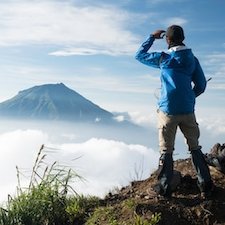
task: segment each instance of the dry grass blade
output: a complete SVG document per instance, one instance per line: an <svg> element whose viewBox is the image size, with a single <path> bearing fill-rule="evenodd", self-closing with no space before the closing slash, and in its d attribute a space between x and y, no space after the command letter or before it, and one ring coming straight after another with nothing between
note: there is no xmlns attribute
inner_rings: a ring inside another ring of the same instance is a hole
<svg viewBox="0 0 225 225"><path fill-rule="evenodd" d="M37 156L33 167L31 176L30 180L29 189L30 189L32 185L33 179L36 173L35 171L36 171L39 165L40 159L41 159L44 157L40 154L42 154L44 147L44 145L42 145L41 148L40 148Z"/></svg>

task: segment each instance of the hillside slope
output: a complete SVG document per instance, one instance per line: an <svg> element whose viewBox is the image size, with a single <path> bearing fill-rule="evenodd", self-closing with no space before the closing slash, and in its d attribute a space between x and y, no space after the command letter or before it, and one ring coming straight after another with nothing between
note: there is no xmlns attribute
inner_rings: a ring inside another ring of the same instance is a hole
<svg viewBox="0 0 225 225"><path fill-rule="evenodd" d="M123 224L123 221L131 221L131 218L141 218L142 224L150 224L146 222L156 213L161 213L161 221L157 224L166 225L220 225L225 224L225 175L214 168L210 166L210 170L215 186L216 186L214 194L210 200L202 200L200 197L199 191L197 187L197 182L196 175L192 167L190 159L184 159L182 160L174 161L175 169L181 172L182 176L181 183L173 194L173 198L169 200L161 199L149 190L157 181L156 172L151 175L147 180L133 182L128 186L123 188L116 193L110 193L105 199L107 207L112 207L117 213L116 217L119 222L118 224ZM125 206L128 202L132 203L133 211L125 210ZM109 224L102 219L100 225Z"/></svg>

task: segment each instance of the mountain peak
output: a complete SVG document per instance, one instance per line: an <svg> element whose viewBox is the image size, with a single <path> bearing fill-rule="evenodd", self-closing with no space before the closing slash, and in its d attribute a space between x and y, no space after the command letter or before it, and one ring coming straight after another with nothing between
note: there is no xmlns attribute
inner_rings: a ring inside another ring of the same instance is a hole
<svg viewBox="0 0 225 225"><path fill-rule="evenodd" d="M61 120L84 121L107 121L112 120L113 114L103 109L89 100L79 94L75 91L69 88L63 83L57 83L55 84L45 84L37 86L32 87L28 89L20 91L17 95L10 99L4 102L0 103L0 115L10 117L26 119L40 119Z"/></svg>

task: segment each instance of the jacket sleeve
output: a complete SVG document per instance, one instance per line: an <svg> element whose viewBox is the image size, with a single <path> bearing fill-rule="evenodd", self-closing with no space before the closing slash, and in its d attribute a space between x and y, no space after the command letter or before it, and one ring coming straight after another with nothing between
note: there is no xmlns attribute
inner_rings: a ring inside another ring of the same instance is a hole
<svg viewBox="0 0 225 225"><path fill-rule="evenodd" d="M195 94L196 98L197 97L205 91L207 83L206 80L204 73L197 58L195 58L196 64L194 72L192 78L193 84L194 82L193 90Z"/></svg>
<svg viewBox="0 0 225 225"><path fill-rule="evenodd" d="M149 35L151 36L144 42L136 53L135 58L142 63L146 65L151 66L157 68L159 68L160 63L162 55L162 53L156 52L148 53L148 51L152 45L155 39L153 35Z"/></svg>

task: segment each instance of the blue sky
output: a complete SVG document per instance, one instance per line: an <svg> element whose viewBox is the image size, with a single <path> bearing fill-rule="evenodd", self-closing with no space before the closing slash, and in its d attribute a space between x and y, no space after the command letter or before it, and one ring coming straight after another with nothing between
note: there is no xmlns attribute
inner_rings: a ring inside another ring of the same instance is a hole
<svg viewBox="0 0 225 225"><path fill-rule="evenodd" d="M134 59L135 52L150 33L159 28L165 29L172 24L178 24L184 27L185 33L185 44L191 48L200 61L207 78L213 77L208 86L207 92L198 99L199 111L216 109L216 113L224 111L225 85L225 34L224 17L225 2L221 0L198 1L190 0L144 0L140 1L130 0L119 1L115 0L94 0L37 0L7 0L0 3L1 10L0 15L0 48L1 52L0 63L0 102L15 95L19 91L37 85L48 83L63 83L102 107L110 111L127 111L136 115L149 116L156 108L156 99L153 94L159 86L159 71L142 65ZM166 50L167 46L164 39L154 43L153 50Z"/></svg>

